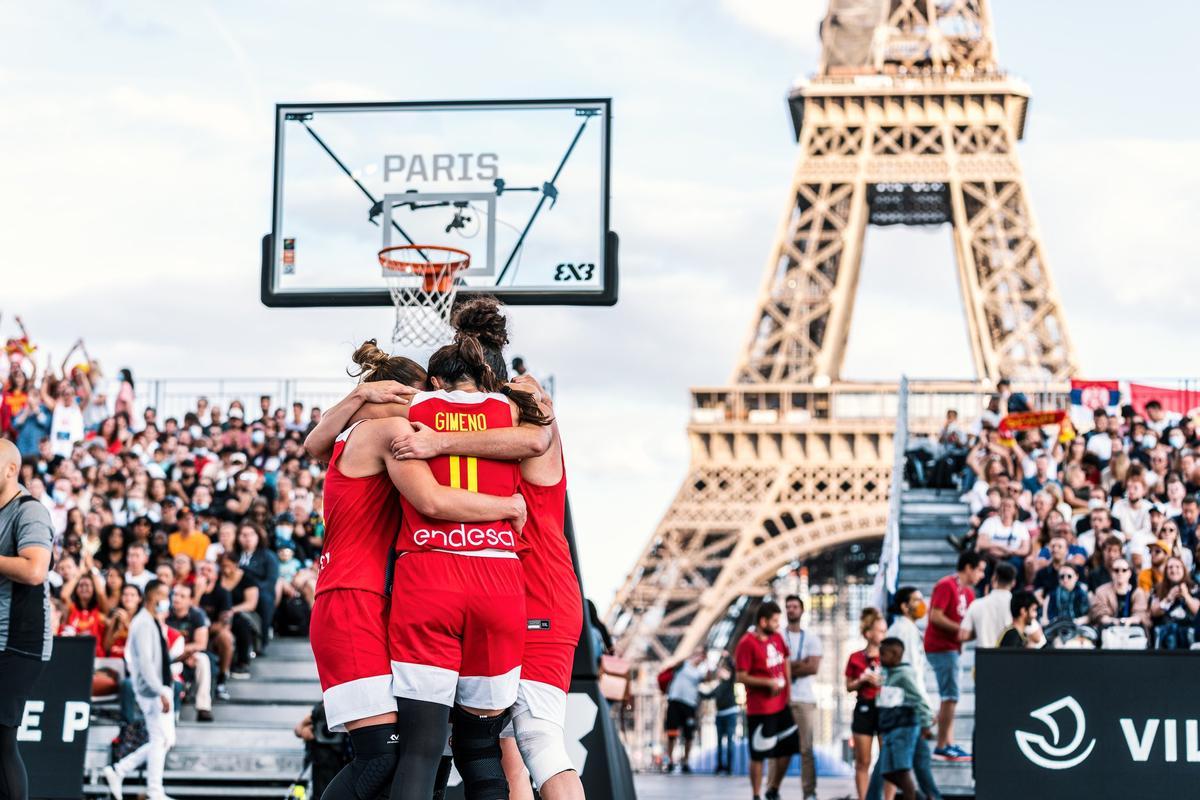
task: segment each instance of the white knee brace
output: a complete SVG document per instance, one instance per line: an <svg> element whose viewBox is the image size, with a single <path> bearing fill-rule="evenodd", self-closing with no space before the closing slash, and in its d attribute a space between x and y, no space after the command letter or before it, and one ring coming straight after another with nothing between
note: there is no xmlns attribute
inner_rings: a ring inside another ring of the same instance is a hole
<svg viewBox="0 0 1200 800"><path fill-rule="evenodd" d="M513 727L516 741L523 760L536 788L543 786L545 782L561 772L575 769L566 751L562 726L554 722L536 718L527 709L513 717Z"/></svg>

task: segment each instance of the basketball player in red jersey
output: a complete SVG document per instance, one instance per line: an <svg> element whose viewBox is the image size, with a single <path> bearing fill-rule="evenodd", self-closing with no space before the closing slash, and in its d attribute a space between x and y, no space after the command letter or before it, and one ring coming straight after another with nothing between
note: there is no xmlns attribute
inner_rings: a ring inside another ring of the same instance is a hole
<svg viewBox="0 0 1200 800"><path fill-rule="evenodd" d="M520 490L528 506L528 517L522 532L523 546L519 552L525 579L527 626L517 701L513 708L511 732L519 753L515 770L507 769L513 796L528 796L528 780L519 764L523 760L543 800L583 800L584 788L566 750L564 725L574 657L582 627L582 599L565 532L566 481L561 439L555 422L550 447L544 454L522 460ZM496 457L495 442L478 432L440 432L416 422L411 433L402 434L391 443L394 456L399 459L423 459L471 454ZM529 389L547 415L553 414L552 402L533 378L525 375L512 383Z"/></svg>
<svg viewBox="0 0 1200 800"><path fill-rule="evenodd" d="M410 770L403 757L395 775L392 797L428 799L442 748L426 731L451 719L451 748L469 800L507 800L508 788L500 762L499 735L510 719L509 710L517 697L526 622L523 573L517 554L519 535L506 520L472 526L449 523L419 513L402 494L403 515L389 626L394 688L402 718L420 721L402 731L404 750L414 753ZM436 391L415 395L408 408L408 420L442 431L481 431L514 426L522 421L548 426L551 421L529 394L504 388L504 375L486 362L481 338L491 340L495 330L459 325L454 343L437 350L429 361L429 378ZM472 456L444 456L427 462L441 484L507 497L520 486L517 464ZM486 321L503 332L505 320L494 312ZM417 752L429 759L417 765Z"/></svg>
<svg viewBox="0 0 1200 800"><path fill-rule="evenodd" d="M359 420L350 425L335 441L325 484L326 539L320 559L311 634L329 725L334 730L349 730L356 758L333 781L324 795L332 800L367 800L387 790L401 754L386 632L387 602L386 574L391 550L400 527L401 505L396 489L403 491L411 507L421 513L465 522L507 519L519 525L524 516L524 502L518 494L502 497L441 486L427 467L397 470L389 452L390 441L396 434L410 429L406 420L396 417ZM407 359L390 357L369 341L354 356L364 383L389 379L419 386L425 384L425 370Z"/></svg>

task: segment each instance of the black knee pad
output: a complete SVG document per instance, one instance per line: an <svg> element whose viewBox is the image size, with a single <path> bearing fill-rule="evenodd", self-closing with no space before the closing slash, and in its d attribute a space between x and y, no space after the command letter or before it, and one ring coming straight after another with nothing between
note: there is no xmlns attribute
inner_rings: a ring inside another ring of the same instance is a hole
<svg viewBox="0 0 1200 800"><path fill-rule="evenodd" d="M400 759L395 771L390 800L430 800L434 795L439 763L444 752L449 732L448 727L449 707L435 703L402 698L397 701L399 719L398 730L401 742Z"/></svg>
<svg viewBox="0 0 1200 800"><path fill-rule="evenodd" d="M451 746L455 764L464 782L464 792L467 800L508 800L509 796L507 781L502 767L499 737L511 718L511 712L507 710L494 717L480 717L456 707L451 711Z"/></svg>
<svg viewBox="0 0 1200 800"><path fill-rule="evenodd" d="M324 795L329 800L375 800L389 791L400 753L398 737L395 724L388 723L358 729L349 733L355 757L333 780Z"/></svg>

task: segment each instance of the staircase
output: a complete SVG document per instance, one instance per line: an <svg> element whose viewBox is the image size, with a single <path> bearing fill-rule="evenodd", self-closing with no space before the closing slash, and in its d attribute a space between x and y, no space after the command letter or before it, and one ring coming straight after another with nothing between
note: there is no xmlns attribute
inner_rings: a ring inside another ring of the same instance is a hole
<svg viewBox="0 0 1200 800"><path fill-rule="evenodd" d="M250 680L229 680L231 700L214 702L214 723L196 723L194 707L185 706L177 725L176 744L166 758L165 791L172 797L283 798L304 767L304 743L293 734L293 728L322 696L308 639L276 639L272 642L268 655L252 661ZM99 773L109 762L110 743L117 734L117 725L93 719L89 734L84 787L86 796L107 795L108 789ZM134 774L125 780L125 797L135 797L145 789L142 774Z"/></svg>
<svg viewBox="0 0 1200 800"><path fill-rule="evenodd" d="M945 538L949 535L962 536L967 530L970 513L966 504L960 501L958 490L905 488L900 499L897 587L915 585L928 598L935 583L943 577L955 572L958 553ZM960 681L960 699L957 709L955 728L955 742L972 753L975 702L974 691L974 643L964 645ZM935 759L933 763L934 777L942 794L949 797L974 796L974 785L971 764L940 761ZM939 702L936 681L931 670L925 676L928 695L935 711Z"/></svg>

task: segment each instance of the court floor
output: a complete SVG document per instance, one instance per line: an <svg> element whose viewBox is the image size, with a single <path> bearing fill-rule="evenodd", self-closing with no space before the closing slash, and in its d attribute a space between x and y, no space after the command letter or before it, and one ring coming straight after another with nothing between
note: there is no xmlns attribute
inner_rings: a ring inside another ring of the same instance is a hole
<svg viewBox="0 0 1200 800"><path fill-rule="evenodd" d="M724 800L728 798L750 800L749 780L744 776L736 776L640 774L635 776L638 800ZM820 800L836 800L855 796L851 778L825 778L818 780L817 795ZM802 793L798 778L787 779L781 790L781 800L802 800Z"/></svg>

